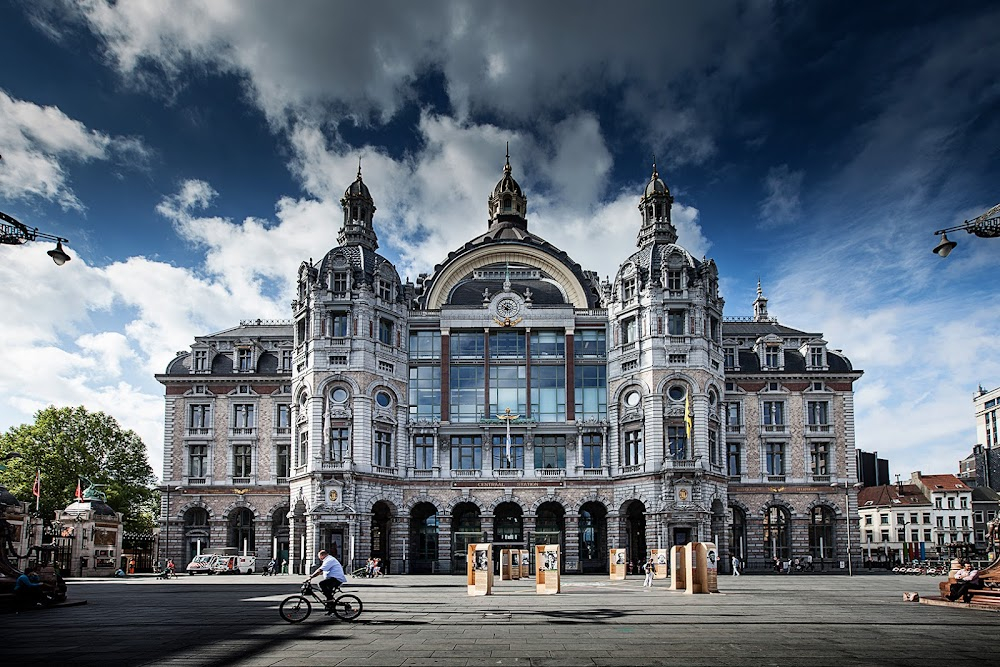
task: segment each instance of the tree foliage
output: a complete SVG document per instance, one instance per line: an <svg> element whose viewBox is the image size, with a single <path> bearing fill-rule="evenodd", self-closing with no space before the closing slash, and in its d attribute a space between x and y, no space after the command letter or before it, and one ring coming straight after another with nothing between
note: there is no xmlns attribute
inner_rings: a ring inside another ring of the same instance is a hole
<svg viewBox="0 0 1000 667"><path fill-rule="evenodd" d="M126 530L148 532L154 525L154 514L157 492L151 487L155 482L154 473L146 458L146 448L139 436L130 430L124 430L114 418L102 412L89 412L82 406L74 408L56 408L51 406L36 413L34 423L13 427L0 436L0 457L15 451L22 456L8 461L6 471L0 472L0 482L21 500L35 501L32 492L36 470L41 470L40 510L45 520L52 520L55 510L61 510L74 500L79 475L88 479L93 483L104 485L108 505L122 514Z"/></svg>

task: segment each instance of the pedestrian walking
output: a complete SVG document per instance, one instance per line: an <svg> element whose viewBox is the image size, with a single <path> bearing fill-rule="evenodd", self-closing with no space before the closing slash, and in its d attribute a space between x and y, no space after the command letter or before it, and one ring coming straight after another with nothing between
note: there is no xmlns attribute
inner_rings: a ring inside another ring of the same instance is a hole
<svg viewBox="0 0 1000 667"><path fill-rule="evenodd" d="M732 572L732 576L740 576L741 574L740 567L741 563L739 558L735 555L731 555Z"/></svg>
<svg viewBox="0 0 1000 667"><path fill-rule="evenodd" d="M653 576L655 572L655 566L651 557L647 559L647 560L643 568L645 576L643 587L652 587Z"/></svg>

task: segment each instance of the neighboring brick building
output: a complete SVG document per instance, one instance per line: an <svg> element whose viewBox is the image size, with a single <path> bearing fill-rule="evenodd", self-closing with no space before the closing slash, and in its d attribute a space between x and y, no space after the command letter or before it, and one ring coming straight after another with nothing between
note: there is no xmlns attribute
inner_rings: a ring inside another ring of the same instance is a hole
<svg viewBox="0 0 1000 667"><path fill-rule="evenodd" d="M760 285L753 317L724 320L716 264L680 248L671 218L672 195L655 170L639 200L638 251L623 261L613 281L603 281L527 228L527 201L508 164L489 201L488 228L413 283L402 283L394 266L376 252L375 203L360 173L342 198L344 218L337 245L319 261L301 263L290 323L251 322L199 339L156 377L166 386L164 517L171 521L169 553L177 558L211 546L247 546L266 558L276 549L299 570L319 546L334 547L348 567L377 555L394 571L443 572L464 570L464 545L485 540L509 547L559 542L566 572L606 572L609 547L626 547L637 561L651 548L709 539L756 566L775 556L845 560L848 518L856 498L853 384L860 376L841 351L829 349L821 334L790 329L769 317Z"/></svg>

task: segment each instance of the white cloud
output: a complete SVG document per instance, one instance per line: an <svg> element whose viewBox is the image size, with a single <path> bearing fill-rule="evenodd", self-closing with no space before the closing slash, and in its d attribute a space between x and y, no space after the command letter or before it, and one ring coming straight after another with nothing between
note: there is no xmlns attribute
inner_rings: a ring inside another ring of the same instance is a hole
<svg viewBox="0 0 1000 667"><path fill-rule="evenodd" d="M804 172L790 170L788 165L784 164L770 169L764 181L766 195L759 205L760 216L765 227L772 227L797 222L801 215L801 205L800 194Z"/></svg>
<svg viewBox="0 0 1000 667"><path fill-rule="evenodd" d="M70 186L66 163L113 159L118 154L133 162L144 162L148 155L147 150L139 139L126 137L113 137L87 128L54 106L42 106L13 98L0 89L0 145L3 159L0 163L0 195L11 200L41 199L57 203L64 209L82 209L83 207Z"/></svg>

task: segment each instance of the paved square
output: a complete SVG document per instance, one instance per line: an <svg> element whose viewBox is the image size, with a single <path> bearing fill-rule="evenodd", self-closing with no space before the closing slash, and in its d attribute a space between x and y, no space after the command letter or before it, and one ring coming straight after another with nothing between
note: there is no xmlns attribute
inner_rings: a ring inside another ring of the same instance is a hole
<svg viewBox="0 0 1000 667"><path fill-rule="evenodd" d="M1000 613L935 607L901 601L903 590L936 595L938 579L924 576L864 575L765 575L721 578L722 595L689 596L667 590L663 580L651 590L641 588L641 576L618 582L592 576L563 577L563 594L536 597L532 581L498 582L493 597L468 597L463 577L393 576L375 581L351 580L345 588L363 598L365 609L357 623L343 623L316 611L301 625L286 624L277 614L278 602L297 590L298 577L243 576L187 577L165 582L153 580L71 582L70 598L87 598L88 605L1 616L6 628L0 659L3 665L203 665L215 667L234 665L510 665L533 666L588 665L780 666L843 665L992 664L995 659Z"/></svg>

